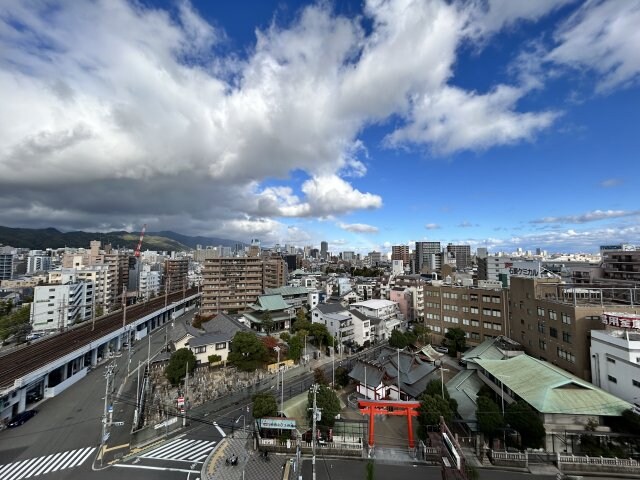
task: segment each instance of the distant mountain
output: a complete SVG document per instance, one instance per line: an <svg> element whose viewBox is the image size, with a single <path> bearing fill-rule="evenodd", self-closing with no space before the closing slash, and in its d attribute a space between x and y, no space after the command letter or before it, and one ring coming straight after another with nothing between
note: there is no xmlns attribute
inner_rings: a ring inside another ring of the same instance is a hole
<svg viewBox="0 0 640 480"><path fill-rule="evenodd" d="M117 231L104 233L78 231L70 232L61 232L54 228L39 229L13 228L0 226L0 245L8 245L14 247L34 249L59 248L66 247L77 248L81 247L88 248L91 240L100 240L103 245L109 243L115 248L121 247L130 248L136 248L140 234L136 232ZM178 251L193 249L197 244L206 245L215 245L232 246L239 242L224 239L200 237L192 237L169 231L161 232L146 232L143 243L143 249L157 250Z"/></svg>
<svg viewBox="0 0 640 480"><path fill-rule="evenodd" d="M201 245L204 249L207 246L222 246L233 247L238 244L245 245L245 243L234 240L225 239L213 237L191 236L182 235L172 231L163 231L159 232L155 232L149 233L152 235L169 238L189 247L195 249L197 245Z"/></svg>

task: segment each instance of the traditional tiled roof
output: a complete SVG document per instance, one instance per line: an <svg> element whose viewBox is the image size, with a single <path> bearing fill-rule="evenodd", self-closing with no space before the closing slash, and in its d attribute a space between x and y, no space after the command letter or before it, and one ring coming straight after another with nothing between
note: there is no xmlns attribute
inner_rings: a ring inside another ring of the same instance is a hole
<svg viewBox="0 0 640 480"><path fill-rule="evenodd" d="M348 310L341 304L339 303L325 303L323 304L319 304L315 307L319 310L324 314L331 313L336 313L346 311Z"/></svg>
<svg viewBox="0 0 640 480"><path fill-rule="evenodd" d="M280 311L286 309L291 308L289 304L286 303L281 295L274 294L272 295L259 295L255 304L250 305L250 309L251 308L256 311L271 311L269 312Z"/></svg>

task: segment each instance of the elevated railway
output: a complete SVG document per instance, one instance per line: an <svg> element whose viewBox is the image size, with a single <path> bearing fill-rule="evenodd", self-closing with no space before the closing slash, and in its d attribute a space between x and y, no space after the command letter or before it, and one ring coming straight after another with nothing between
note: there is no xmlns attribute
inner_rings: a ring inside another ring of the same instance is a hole
<svg viewBox="0 0 640 480"><path fill-rule="evenodd" d="M16 381L32 372L36 371L83 348L96 342L123 328L123 311L119 310L96 319L93 325L90 321L84 322L64 332L52 335L0 357L0 392L4 392L13 387ZM127 307L125 325L134 325L141 319L163 308L166 301L168 306L175 302L198 294L198 290L194 288L184 292L182 291L169 294L166 299L162 296L144 303Z"/></svg>

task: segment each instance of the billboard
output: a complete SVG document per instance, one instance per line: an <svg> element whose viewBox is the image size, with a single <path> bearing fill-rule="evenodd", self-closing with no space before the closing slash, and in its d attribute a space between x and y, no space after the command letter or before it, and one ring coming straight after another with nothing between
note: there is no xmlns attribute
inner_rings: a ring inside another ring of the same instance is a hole
<svg viewBox="0 0 640 480"><path fill-rule="evenodd" d="M640 329L640 315L628 313L604 312L602 318L603 324L615 327L624 328Z"/></svg>
<svg viewBox="0 0 640 480"><path fill-rule="evenodd" d="M541 267L539 261L513 261L511 262L505 262L505 273L511 276L540 277Z"/></svg>
<svg viewBox="0 0 640 480"><path fill-rule="evenodd" d="M281 429L294 430L296 427L296 423L295 419L275 418L261 418L259 421L260 428L277 429Z"/></svg>

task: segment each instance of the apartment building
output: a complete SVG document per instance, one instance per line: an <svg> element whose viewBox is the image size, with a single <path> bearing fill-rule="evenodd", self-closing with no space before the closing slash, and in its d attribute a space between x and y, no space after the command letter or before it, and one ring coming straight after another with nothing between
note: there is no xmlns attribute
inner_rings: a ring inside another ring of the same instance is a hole
<svg viewBox="0 0 640 480"><path fill-rule="evenodd" d="M523 345L527 354L554 364L587 381L591 381L591 365L589 347L592 330L602 330L604 312L640 313L640 306L631 299L637 299L640 293L638 289L565 284L556 278L532 278L513 276L511 280L510 295L510 336Z"/></svg>
<svg viewBox="0 0 640 480"><path fill-rule="evenodd" d="M436 281L432 281L424 286L424 324L432 331L432 343L441 343L450 327L464 330L469 346L474 346L488 339L502 335L509 336L509 310L508 293L506 289L487 286L462 286Z"/></svg>
<svg viewBox="0 0 640 480"><path fill-rule="evenodd" d="M51 268L51 257L45 252L38 250L29 251L29 255L27 257L27 274L30 274L38 272L47 271Z"/></svg>
<svg viewBox="0 0 640 480"><path fill-rule="evenodd" d="M391 261L398 260L403 261L403 265L410 265L410 249L408 245L393 245L392 248L392 252Z"/></svg>
<svg viewBox="0 0 640 480"><path fill-rule="evenodd" d="M91 318L94 306L93 298L94 290L93 283L79 280L74 274L67 274L62 284L54 285L38 286L34 288L34 300L31 307L31 318L32 330L36 332L50 332L64 329L71 325Z"/></svg>
<svg viewBox="0 0 640 480"><path fill-rule="evenodd" d="M6 246L4 247L0 247L0 280L9 280L13 278L17 257L15 249Z"/></svg>
<svg viewBox="0 0 640 480"><path fill-rule="evenodd" d="M188 288L187 278L189 269L189 259L185 257L183 258L173 258L165 259L164 266L164 282L165 288L168 288L169 292L181 291L184 289Z"/></svg>
<svg viewBox="0 0 640 480"><path fill-rule="evenodd" d="M286 283L288 268L284 259L280 255L270 257L264 260L263 265L263 289L272 288L278 288L284 286Z"/></svg>
<svg viewBox="0 0 640 480"><path fill-rule="evenodd" d="M617 250L602 250L602 278L605 280L637 286L640 286L640 250L622 249Z"/></svg>
<svg viewBox="0 0 640 480"><path fill-rule="evenodd" d="M263 261L260 257L220 257L206 259L203 268L202 315L213 315L221 312L236 313L245 311L249 304L255 303L258 297L263 291L264 272Z"/></svg>

